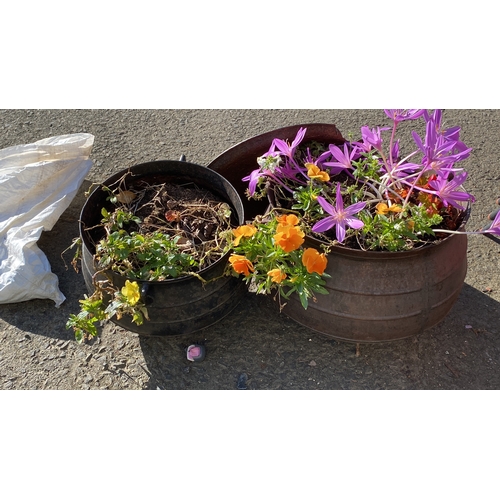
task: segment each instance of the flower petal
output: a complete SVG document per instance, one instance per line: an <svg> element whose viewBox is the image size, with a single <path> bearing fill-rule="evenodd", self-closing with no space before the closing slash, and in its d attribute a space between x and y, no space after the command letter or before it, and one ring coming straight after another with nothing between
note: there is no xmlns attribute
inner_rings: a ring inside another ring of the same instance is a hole
<svg viewBox="0 0 500 500"><path fill-rule="evenodd" d="M309 249L304 250L302 257L302 262L310 275L314 272L321 275L325 272L327 265L327 259L325 254L320 254L317 250L312 248L307 248Z"/></svg>
<svg viewBox="0 0 500 500"><path fill-rule="evenodd" d="M328 217L318 222L312 227L312 231L317 233L321 233L325 232L329 230L335 225L335 221L332 217Z"/></svg>
<svg viewBox="0 0 500 500"><path fill-rule="evenodd" d="M325 211L331 215L336 215L336 212L333 206L322 197L321 196L317 196L317 200L320 205Z"/></svg>
<svg viewBox="0 0 500 500"><path fill-rule="evenodd" d="M366 207L366 203L364 202L358 202L344 209L344 214L348 216L348 215L352 215L356 214Z"/></svg>
<svg viewBox="0 0 500 500"><path fill-rule="evenodd" d="M338 242L341 243L344 241L346 232L345 228L345 224L342 222L338 222L336 225L336 234Z"/></svg>
<svg viewBox="0 0 500 500"><path fill-rule="evenodd" d="M356 229L361 229L363 226L364 228L364 223L358 219L353 217L346 217L344 220L348 226L349 225L351 228Z"/></svg>

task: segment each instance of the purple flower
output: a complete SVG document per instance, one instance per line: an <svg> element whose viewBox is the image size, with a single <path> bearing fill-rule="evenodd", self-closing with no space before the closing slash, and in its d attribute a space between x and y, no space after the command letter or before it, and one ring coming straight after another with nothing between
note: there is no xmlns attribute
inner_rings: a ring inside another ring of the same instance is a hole
<svg viewBox="0 0 500 500"><path fill-rule="evenodd" d="M278 150L282 154L286 156L291 159L293 159L297 148L300 144L304 138L306 133L307 129L301 127L298 131L294 140L290 146L287 142L281 139L274 139L273 144L274 148ZM267 154L272 154L271 149Z"/></svg>
<svg viewBox="0 0 500 500"><path fill-rule="evenodd" d="M399 146L400 142L399 139L393 143L391 153L391 159L392 157L394 161L397 161L400 155L400 150Z"/></svg>
<svg viewBox="0 0 500 500"><path fill-rule="evenodd" d="M316 223L312 229L313 232L322 233L327 231L336 225L336 236L339 243L344 242L346 231L346 225L347 225L354 229L359 229L363 227L365 223L352 216L360 211L366 206L365 202L356 203L346 208L344 206L340 188L340 183L337 184L336 199L336 207L333 206L320 196L317 197L317 200L321 206L330 216Z"/></svg>
<svg viewBox="0 0 500 500"><path fill-rule="evenodd" d="M390 130L390 128L386 127L381 128L379 127L371 129L367 126L363 126L361 129L362 138L365 144L369 145L380 151L382 149L382 145L383 141L382 142L381 132L386 130Z"/></svg>
<svg viewBox="0 0 500 500"><path fill-rule="evenodd" d="M257 170L252 171L250 175L243 178L242 181L245 182L249 182L249 190L250 196L254 196L256 189L258 183L260 179L266 176L266 174L259 169L255 169Z"/></svg>
<svg viewBox="0 0 500 500"><path fill-rule="evenodd" d="M348 143L344 143L343 151L337 146L332 144L328 146L331 154L337 161L333 162L324 162L322 166L330 168L330 172L333 176L344 170L348 170L352 169L352 160L356 157L357 153L357 149L355 146L349 153L349 147Z"/></svg>
<svg viewBox="0 0 500 500"><path fill-rule="evenodd" d="M273 177L274 178L281 173L281 157L278 155L265 155L258 158L257 161L259 168L253 171L247 176L242 179L243 182L249 182L249 190L250 196L254 196L258 184L261 179Z"/></svg>
<svg viewBox="0 0 500 500"><path fill-rule="evenodd" d="M300 127L291 145L286 141L281 139L275 138L272 142L270 149L258 159L261 168L242 179L245 182L250 181L249 188L250 195L253 196L260 179L265 177L272 178L274 182L282 185L287 179L301 183L305 183L301 178L305 179L307 170L301 167L294 158L297 149L304 138L308 128Z"/></svg>
<svg viewBox="0 0 500 500"><path fill-rule="evenodd" d="M498 211L492 223L488 229L484 229L480 232L485 233L491 233L500 236L500 211Z"/></svg>
<svg viewBox="0 0 500 500"><path fill-rule="evenodd" d="M407 120L412 120L417 119L426 113L426 110L418 109L384 109L387 116L394 121L398 123Z"/></svg>
<svg viewBox="0 0 500 500"><path fill-rule="evenodd" d="M312 156L308 148L306 157L305 158L305 163L311 163L321 168L325 161L326 161L331 158L331 153L329 150L322 153L319 157L315 158Z"/></svg>
<svg viewBox="0 0 500 500"><path fill-rule="evenodd" d="M458 202L475 201L473 196L465 192L461 189L459 189L465 181L467 177L467 172L463 172L456 175L450 180L443 176L438 176L436 180L429 181L429 186L432 190L426 191L439 197L445 206L451 205L460 210L465 208Z"/></svg>
<svg viewBox="0 0 500 500"><path fill-rule="evenodd" d="M415 131L411 132L415 142L424 155L422 161L425 170L432 170L437 173L443 172L443 176L453 171L458 171L454 167L454 163L466 159L472 150L471 148L467 148L464 143L458 140L459 136L460 128L454 127L447 130L442 130L441 120L442 116L441 110L435 110L432 115L425 115L427 121L426 130L426 135L423 141Z"/></svg>

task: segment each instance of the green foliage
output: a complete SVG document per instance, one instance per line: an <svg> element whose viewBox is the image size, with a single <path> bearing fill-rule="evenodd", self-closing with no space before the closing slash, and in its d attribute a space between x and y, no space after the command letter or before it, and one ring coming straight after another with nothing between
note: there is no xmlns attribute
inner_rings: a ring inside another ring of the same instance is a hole
<svg viewBox="0 0 500 500"><path fill-rule="evenodd" d="M71 314L66 324L67 329L73 328L78 343L98 335L97 323L116 317L120 319L123 315L130 315L134 324L141 325L148 317L147 308L140 298L139 286L136 281L127 281L125 287L119 289L108 279L102 279L107 271L112 271L131 280L158 281L176 278L184 274L189 275L195 274L198 264L191 254L183 252L179 245L179 236L173 237L158 231L146 235L129 229L141 225L141 219L126 210L119 209L109 213L104 207L101 211L103 225L106 235L96 246L96 265L98 272L94 278L95 292L90 296L80 301L81 309L78 315ZM79 249L81 243L78 239L72 246L78 245L76 258L80 256Z"/></svg>
<svg viewBox="0 0 500 500"><path fill-rule="evenodd" d="M135 216L131 213L127 211L121 209L117 209L110 213L103 207L101 210L101 215L103 216L102 223L107 229L109 231L116 231L125 227L132 223L141 224L141 219Z"/></svg>
<svg viewBox="0 0 500 500"><path fill-rule="evenodd" d="M143 324L145 318L149 320L147 309L139 298L139 285L135 282L126 281L126 286L121 289L117 289L111 284L109 280L102 280L95 283L96 287L94 293L89 297L85 294L85 299L80 300L81 310L78 315L71 314L66 324L67 329L73 328L75 335L75 339L80 342L98 335L97 327L97 323L110 319L116 316L119 320L125 314L132 316L132 322L138 325ZM130 287L137 293L138 297L134 299L126 293Z"/></svg>
<svg viewBox="0 0 500 500"><path fill-rule="evenodd" d="M176 278L189 271L196 266L196 262L191 255L182 252L177 245L179 237L172 238L160 232L156 232L143 235L134 232L130 233L122 229L111 233L97 245L96 254L100 269L110 269L119 274L133 279L162 281L168 279Z"/></svg>
<svg viewBox="0 0 500 500"><path fill-rule="evenodd" d="M82 342L85 338L89 336L93 337L97 336L97 332L96 323L105 319L106 315L104 309L102 297L98 292L89 297L85 294L85 299L80 300L81 310L78 315L71 314L66 324L67 329L73 328L75 334L75 338L78 342Z"/></svg>
<svg viewBox="0 0 500 500"><path fill-rule="evenodd" d="M297 254L291 255L290 263L293 267L289 268L290 273L289 278L284 284L284 286L279 287L280 295L284 298L288 300L292 294L296 293L300 300L302 307L307 310L309 300L314 298L315 294L320 294L325 295L329 292L324 288L325 282L323 278L331 277L325 272L320 276L317 272L309 273L304 265L299 259Z"/></svg>
<svg viewBox="0 0 500 500"><path fill-rule="evenodd" d="M369 153L364 153L360 159L351 163L354 169L352 173L353 177L358 180L363 179L369 179L374 182L378 183L380 180L380 158L373 151L367 152Z"/></svg>
<svg viewBox="0 0 500 500"><path fill-rule="evenodd" d="M415 242L420 241L424 241L424 237L433 237L434 233L432 229L441 223L443 219L439 214L429 214L424 206L409 205L402 214L381 215L377 213L373 214L365 210L360 213L359 217L365 224L361 231L360 242L363 248L370 250L402 251L409 250L415 246Z"/></svg>
<svg viewBox="0 0 500 500"><path fill-rule="evenodd" d="M248 260L246 261L248 272L243 279L255 293L270 294L276 290L281 298L288 300L293 293L297 294L303 307L307 309L309 300L314 299L315 294L326 294L324 278L330 277L322 269L320 273L309 270L303 260L304 253L307 249L302 248L304 234L298 225L288 224L279 221L276 214L272 213L263 220L257 220L243 228L250 228L248 235L241 237L237 245L232 245L233 256L241 256ZM286 231L294 238L292 247L288 248L282 244L277 243L278 233L285 230L283 227L287 227ZM243 274L233 262L228 271L234 275ZM326 257L323 253L324 264L326 268ZM239 235L238 231L242 228L237 228L234 233Z"/></svg>
<svg viewBox="0 0 500 500"><path fill-rule="evenodd" d="M316 185L312 182L309 182L307 186L300 186L294 191L293 198L295 203L292 207L292 210L302 211L303 213L307 214L308 218L314 219L315 214L322 214L322 210L316 200L317 196L321 194L322 186Z"/></svg>

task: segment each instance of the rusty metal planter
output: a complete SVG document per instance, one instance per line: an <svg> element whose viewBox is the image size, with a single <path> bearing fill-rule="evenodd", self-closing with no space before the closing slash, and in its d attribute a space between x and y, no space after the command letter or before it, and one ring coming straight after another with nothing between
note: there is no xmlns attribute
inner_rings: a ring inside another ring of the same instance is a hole
<svg viewBox="0 0 500 500"><path fill-rule="evenodd" d="M367 343L399 340L416 335L440 322L449 312L460 294L467 272L467 235L453 235L431 246L404 252L367 252L340 247L335 247L328 256L328 265L326 272L332 277L327 280L328 295L317 295L316 302L310 301L308 309L304 310L298 298L292 297L283 309L283 313L304 326L335 339L358 343ZM341 144L346 141L334 125L324 124L308 124L278 129L247 140L229 149L213 161L209 166L230 179L244 201L247 185L240 180L257 167L256 159L268 150L274 137L292 141L300 127L307 127L307 132L304 140ZM268 207L267 201L260 202L245 201L245 211L253 217L265 213ZM305 245L320 248L320 241L308 236Z"/></svg>

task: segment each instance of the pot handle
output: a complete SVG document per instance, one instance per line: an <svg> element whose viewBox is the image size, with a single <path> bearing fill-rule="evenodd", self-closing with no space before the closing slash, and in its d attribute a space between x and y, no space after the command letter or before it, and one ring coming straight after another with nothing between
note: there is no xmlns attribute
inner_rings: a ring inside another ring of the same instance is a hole
<svg viewBox="0 0 500 500"><path fill-rule="evenodd" d="M144 283L141 288L140 293L141 300L144 304L145 306L149 306L154 302L154 298L150 292L151 292L151 288L149 284L148 283Z"/></svg>

